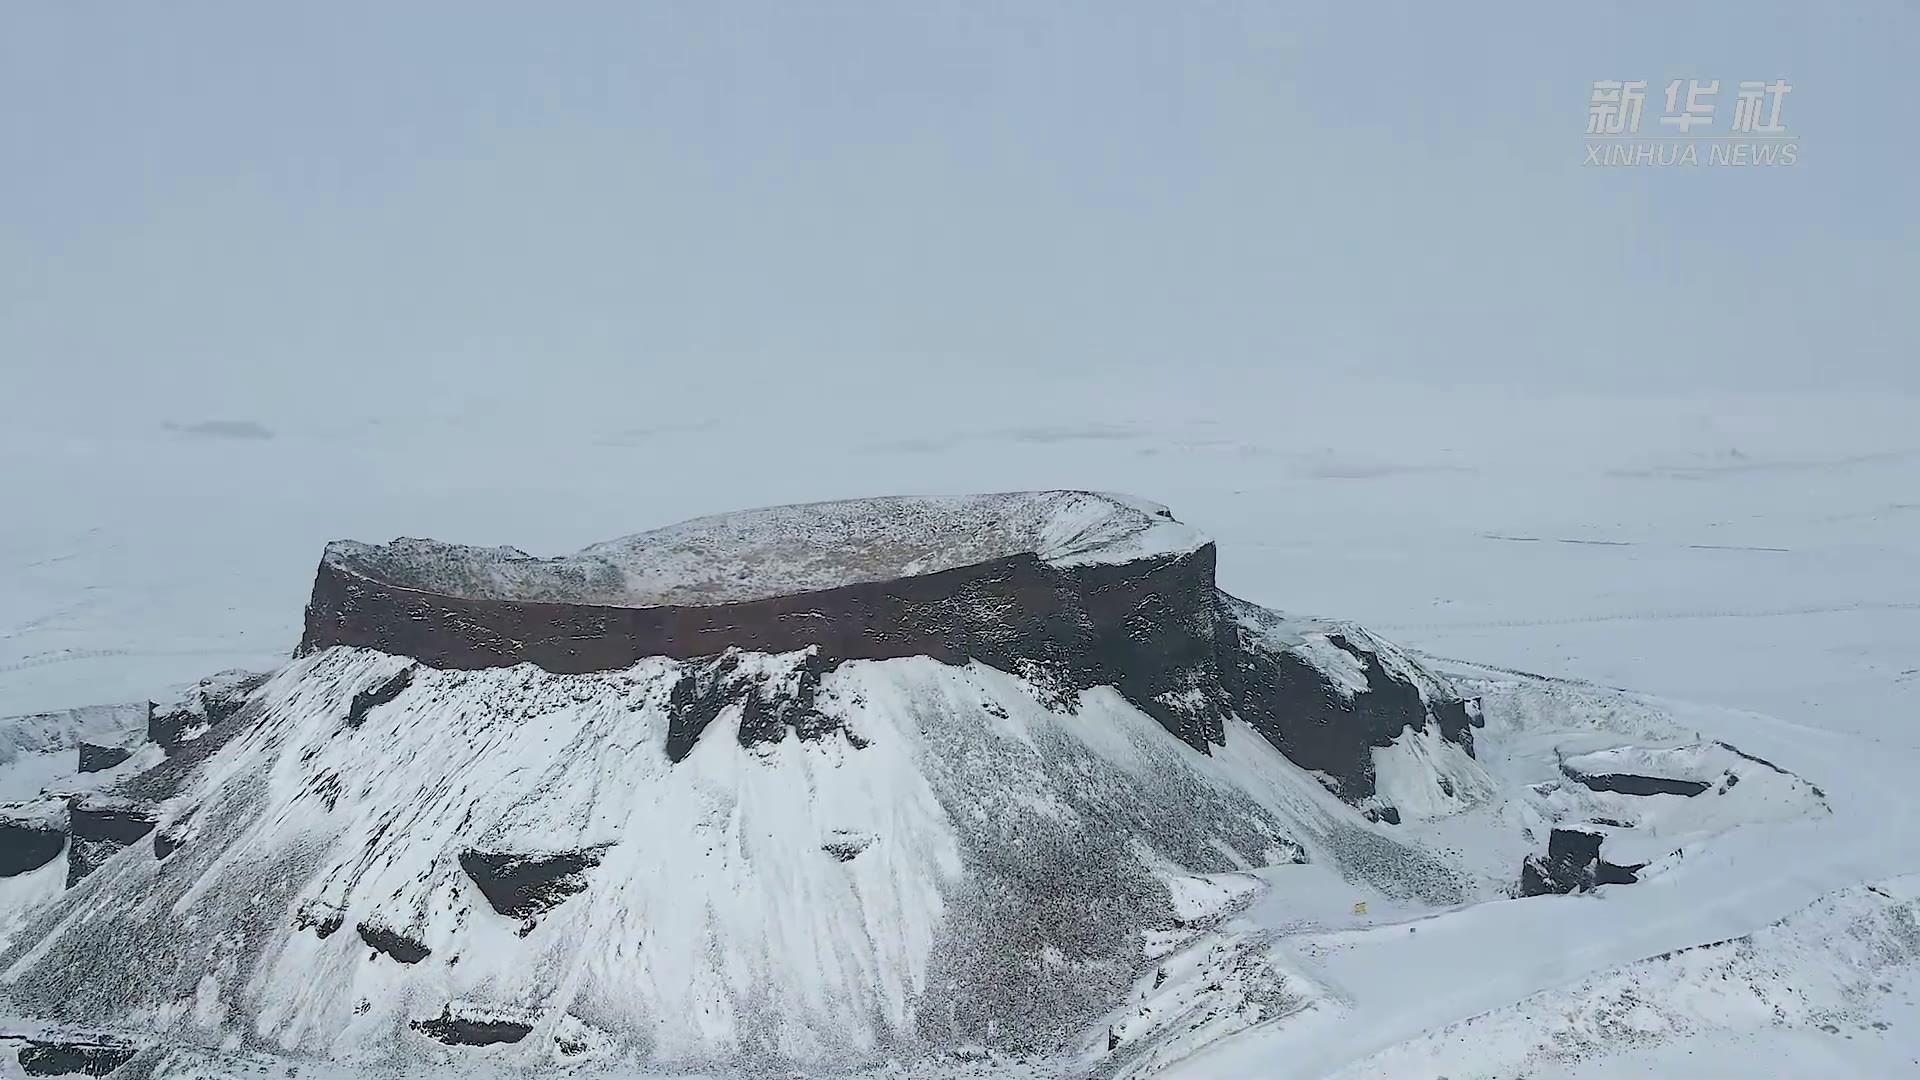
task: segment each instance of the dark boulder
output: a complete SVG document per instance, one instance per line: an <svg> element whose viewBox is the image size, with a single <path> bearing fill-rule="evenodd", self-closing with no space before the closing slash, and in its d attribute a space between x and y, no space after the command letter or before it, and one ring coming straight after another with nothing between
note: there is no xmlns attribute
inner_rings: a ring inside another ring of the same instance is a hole
<svg viewBox="0 0 1920 1080"><path fill-rule="evenodd" d="M531 1032L532 1024L496 1016L479 1017L458 1015L449 1006L440 1016L412 1023L412 1027L437 1040L450 1045L481 1046L519 1042Z"/></svg>
<svg viewBox="0 0 1920 1080"><path fill-rule="evenodd" d="M535 854L493 852L470 850L460 854L459 863L497 913L518 919L531 920L587 888L586 872L599 863L602 849L590 848L577 851Z"/></svg>
<svg viewBox="0 0 1920 1080"><path fill-rule="evenodd" d="M875 842L875 837L869 834L848 830L835 830L822 845L822 850L840 862L849 862L867 850Z"/></svg>
<svg viewBox="0 0 1920 1080"><path fill-rule="evenodd" d="M742 670L739 653L731 651L711 661L689 667L671 689L668 705L667 757L676 762L685 758L707 725L731 704L741 707L738 736L742 745L750 746L779 741L789 729L804 739L819 738L835 726L813 706L821 678L830 667L817 649L811 649L788 671Z"/></svg>
<svg viewBox="0 0 1920 1080"><path fill-rule="evenodd" d="M30 1076L51 1076L72 1075L105 1077L131 1060L138 1049L126 1044L104 1041L54 1041L29 1039L18 1052L17 1059L23 1071Z"/></svg>
<svg viewBox="0 0 1920 1080"><path fill-rule="evenodd" d="M420 940L377 923L363 921L356 924L356 931L366 944L402 964L416 964L431 954L431 949Z"/></svg>
<svg viewBox="0 0 1920 1080"><path fill-rule="evenodd" d="M345 722L348 727L358 728L372 709L392 702L412 684L415 669L409 665L376 685L356 692L351 700Z"/></svg>
<svg viewBox="0 0 1920 1080"><path fill-rule="evenodd" d="M130 748L100 745L89 742L81 741L78 748L78 771L83 774L105 771L121 764L131 757L133 752Z"/></svg>
<svg viewBox="0 0 1920 1080"><path fill-rule="evenodd" d="M1345 633L1327 633L1326 642L1349 656L1364 673L1364 690L1343 684L1302 651L1277 642L1274 635L1261 629L1278 618L1264 609L1220 593L1221 614L1216 633L1216 668L1233 711L1297 765L1330 777L1337 795L1358 804L1376 793L1372 750L1392 745L1405 731L1433 725L1470 755L1473 751L1472 726L1479 709L1463 700L1425 692L1408 677L1390 668L1375 647ZM1374 811L1383 820L1386 810Z"/></svg>
<svg viewBox="0 0 1920 1080"><path fill-rule="evenodd" d="M68 888L73 887L121 850L145 838L157 825L157 817L152 807L129 801L101 796L74 796L69 804Z"/></svg>
<svg viewBox="0 0 1920 1080"><path fill-rule="evenodd" d="M1637 873L1643 866L1624 866L1610 863L1600 857L1600 850L1604 837L1600 834L1577 829L1554 828L1551 832L1547 851L1544 856L1529 856L1523 863L1521 875L1521 896L1530 896L1582 892L1604 884L1628 884L1637 881Z"/></svg>
<svg viewBox="0 0 1920 1080"><path fill-rule="evenodd" d="M318 938L324 940L340 929L344 923L344 912L336 906L317 900L310 900L299 905L294 914L294 924L297 929L312 930Z"/></svg>
<svg viewBox="0 0 1920 1080"><path fill-rule="evenodd" d="M178 699L168 703L148 702L148 737L170 755L236 714L251 695L267 680L268 674L231 670L217 673L199 681Z"/></svg>
<svg viewBox="0 0 1920 1080"><path fill-rule="evenodd" d="M164 860L181 847L186 840L189 833L189 819L184 817L157 829L153 834L154 851L157 859Z"/></svg>
<svg viewBox="0 0 1920 1080"><path fill-rule="evenodd" d="M67 842L67 817L64 806L57 801L45 800L39 803L0 807L0 877L11 877L40 868L59 856Z"/></svg>

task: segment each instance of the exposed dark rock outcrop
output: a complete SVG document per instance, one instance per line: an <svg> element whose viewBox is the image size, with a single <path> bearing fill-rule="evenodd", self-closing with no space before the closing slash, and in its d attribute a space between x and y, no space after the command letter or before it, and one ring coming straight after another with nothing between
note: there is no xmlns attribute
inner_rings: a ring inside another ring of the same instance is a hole
<svg viewBox="0 0 1920 1080"><path fill-rule="evenodd" d="M324 940L340 929L344 923L344 913L334 905L315 900L311 900L301 904L295 911L294 922L296 928L313 931L317 937Z"/></svg>
<svg viewBox="0 0 1920 1080"><path fill-rule="evenodd" d="M846 660L926 656L955 665L975 660L1015 672L1034 665L1072 689L1112 684L1189 744L1202 749L1223 742L1222 715L1216 708L1189 715L1159 698L1196 682L1197 673L1211 666L1214 548L1210 543L1194 552L1114 565L1054 566L1029 553L907 578L710 606L674 605L629 608L440 595L377 581L336 560L322 560L308 608L302 651L344 644L379 649L443 668L485 668L530 662L558 674L617 669L649 655L688 659L719 656L728 649L778 654L815 648L824 671ZM685 747L711 717L700 687L689 687ZM781 732L788 726L768 716L763 728Z"/></svg>
<svg viewBox="0 0 1920 1080"><path fill-rule="evenodd" d="M156 826L157 818L153 808L126 800L97 796L74 796L69 805L69 825L71 841L68 850L68 869L67 886L71 887L92 873L119 851L145 838Z"/></svg>
<svg viewBox="0 0 1920 1080"><path fill-rule="evenodd" d="M377 951L403 964L416 964L431 954L431 949L424 943L413 937L374 922L362 921L357 923L355 929L364 942Z"/></svg>
<svg viewBox="0 0 1920 1080"><path fill-rule="evenodd" d="M1712 787L1711 783L1693 780L1620 773L1586 773L1562 762L1561 771L1569 778L1596 792L1609 792L1637 796L1647 796L1669 794L1690 797L1699 795Z"/></svg>
<svg viewBox="0 0 1920 1080"><path fill-rule="evenodd" d="M72 1075L103 1077L124 1065L136 1055L137 1048L125 1044L103 1041L69 1041L27 1040L16 1056L24 1072L30 1076L49 1076Z"/></svg>
<svg viewBox="0 0 1920 1080"><path fill-rule="evenodd" d="M830 667L815 647L788 670L742 669L739 654L732 651L686 672L673 687L670 697L666 755L677 762L685 758L708 724L731 704L742 708L737 735L744 746L778 741L790 729L802 738L818 738L833 728L833 724L813 708L821 678Z"/></svg>
<svg viewBox="0 0 1920 1080"><path fill-rule="evenodd" d="M835 830L822 844L822 850L841 862L849 862L867 850L875 842L875 837L869 834L847 830Z"/></svg>
<svg viewBox="0 0 1920 1080"><path fill-rule="evenodd" d="M185 843L189 830L189 821L184 817L157 829L153 834L154 838L153 843L156 859L165 860Z"/></svg>
<svg viewBox="0 0 1920 1080"><path fill-rule="evenodd" d="M525 1038L532 1030L532 1024L508 1018L463 1016L449 1008L436 1017L413 1022L412 1026L423 1033L449 1045L483 1046L505 1043L515 1043Z"/></svg>
<svg viewBox="0 0 1920 1080"><path fill-rule="evenodd" d="M1327 633L1325 641L1351 658L1364 672L1365 690L1345 686L1303 651L1282 646L1256 629L1275 618L1270 612L1222 593L1216 639L1216 667L1233 710L1297 765L1329 776L1342 797L1357 803L1375 794L1372 749L1390 746L1404 731L1434 723L1445 737L1472 753L1472 723L1478 704L1428 691L1389 667L1375 649L1345 634ZM1375 812L1381 820L1397 820L1399 811L1384 807Z"/></svg>
<svg viewBox="0 0 1920 1080"><path fill-rule="evenodd" d="M578 851L536 854L472 851L463 852L458 859L462 867L497 913L514 918L531 920L585 889L588 883L586 873L600 862L601 849L587 849Z"/></svg>
<svg viewBox="0 0 1920 1080"><path fill-rule="evenodd" d="M409 687L413 680L414 668L410 666L400 670L390 677L374 686L358 691L351 700L345 722L348 727L359 727L373 708L390 703Z"/></svg>
<svg viewBox="0 0 1920 1080"><path fill-rule="evenodd" d="M65 809L58 801L44 800L40 803L0 807L0 877L11 877L40 868L59 856L67 842L67 818Z"/></svg>
<svg viewBox="0 0 1920 1080"><path fill-rule="evenodd" d="M1521 896L1530 896L1582 892L1602 884L1626 884L1635 882L1641 866L1625 866L1609 863L1599 855L1604 835L1577 829L1553 828L1545 856L1529 856L1523 863L1521 875Z"/></svg>
<svg viewBox="0 0 1920 1080"><path fill-rule="evenodd" d="M1366 808L1363 812L1370 820L1391 825L1400 825L1402 820L1398 809L1389 804Z"/></svg>
<svg viewBox="0 0 1920 1080"><path fill-rule="evenodd" d="M171 754L238 712L251 694L265 682L268 675L238 670L220 672L201 680L174 702L149 702L148 737Z"/></svg>
<svg viewBox="0 0 1920 1080"><path fill-rule="evenodd" d="M924 656L954 665L974 661L1027 676L1069 708L1076 692L1108 684L1190 746L1207 753L1225 742L1225 719L1236 711L1298 764L1332 777L1341 796L1356 802L1374 793L1372 749L1388 746L1407 728L1432 726L1471 753L1474 704L1407 677L1404 663L1389 663L1372 643L1334 632L1328 638L1363 673L1364 688L1345 686L1305 655L1246 631L1241 617L1257 609L1214 588L1215 547L1207 542L1102 561L1050 561L1029 550L904 576L714 603L628 601L607 579L622 572L610 564L534 560L517 552L485 552L407 540L386 548L336 544L320 562L307 612L301 652L348 644L408 656L435 668L472 669L531 663L560 674L621 669L648 655L700 661L671 692L667 755L682 760L710 722L730 705L740 706L743 744L822 736L832 728L811 706L821 676L846 661ZM765 671L741 669L730 651L808 656L775 687ZM489 583L500 575L546 575L538 599L519 598ZM405 683L376 688L396 695Z"/></svg>
<svg viewBox="0 0 1920 1080"><path fill-rule="evenodd" d="M78 748L78 771L83 774L105 771L121 764L132 756L132 749L124 747L108 746L82 741Z"/></svg>

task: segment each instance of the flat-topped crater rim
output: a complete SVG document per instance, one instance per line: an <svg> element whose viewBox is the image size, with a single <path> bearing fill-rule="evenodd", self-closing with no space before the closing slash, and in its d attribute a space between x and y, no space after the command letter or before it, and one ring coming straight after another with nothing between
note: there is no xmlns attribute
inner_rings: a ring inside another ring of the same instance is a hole
<svg viewBox="0 0 1920 1080"><path fill-rule="evenodd" d="M1127 563L1192 554L1212 542L1205 534L1174 519L1166 506L1124 495L1071 489L958 496L893 496L777 506L702 517L589 546L574 554L541 558L511 547L484 548L408 537L380 545L338 540L327 545L322 561L338 570L393 587L464 599L631 608L715 606L914 577L1026 555L1056 567Z"/></svg>

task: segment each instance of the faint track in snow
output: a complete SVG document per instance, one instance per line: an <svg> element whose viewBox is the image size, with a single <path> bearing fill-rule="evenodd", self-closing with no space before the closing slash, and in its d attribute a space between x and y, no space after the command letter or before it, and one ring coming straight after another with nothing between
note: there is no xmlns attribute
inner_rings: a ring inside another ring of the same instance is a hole
<svg viewBox="0 0 1920 1080"><path fill-rule="evenodd" d="M1644 541L1594 538L1552 537L1489 533L1482 533L1482 539L1518 543L1553 543L1569 545L1610 547L1650 547L1666 549L1765 553L1792 553L1795 549L1777 546L1698 543L1664 543Z"/></svg>
<svg viewBox="0 0 1920 1080"><path fill-rule="evenodd" d="M231 656L260 651L237 646L226 648L214 648L159 650L113 648L64 650L58 653L40 654L0 664L0 674L77 661L125 657L158 657Z"/></svg>
<svg viewBox="0 0 1920 1080"><path fill-rule="evenodd" d="M1509 675L1536 681L1570 686L1582 689L1607 691L1633 695L1641 693L1628 688L1612 686L1574 677L1549 675L1530 671L1459 658L1443 656L1414 649L1412 654L1419 660L1437 665L1452 665L1463 668Z"/></svg>
<svg viewBox="0 0 1920 1080"><path fill-rule="evenodd" d="M1697 619L1726 619L1765 618L1881 611L1920 612L1920 601L1896 601L1892 602L1867 602L1843 605L1817 605L1772 609L1645 612L1535 619L1514 619L1412 623L1375 623L1374 628L1382 630L1419 630L1541 627L1613 622L1663 621Z"/></svg>
<svg viewBox="0 0 1920 1080"><path fill-rule="evenodd" d="M89 649L85 650L66 650L56 654L42 654L7 663L0 663L0 673L6 673L73 661L130 655L132 651L124 649Z"/></svg>

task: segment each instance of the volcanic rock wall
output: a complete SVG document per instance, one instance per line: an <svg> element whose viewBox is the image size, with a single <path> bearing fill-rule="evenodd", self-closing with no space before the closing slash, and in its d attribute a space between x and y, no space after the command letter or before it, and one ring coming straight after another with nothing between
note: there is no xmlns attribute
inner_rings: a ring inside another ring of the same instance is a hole
<svg viewBox="0 0 1920 1080"><path fill-rule="evenodd" d="M1237 714L1297 764L1328 777L1340 796L1359 804L1376 792L1372 750L1390 745L1404 730L1432 725L1471 755L1468 703L1424 688L1399 670L1389 670L1364 643L1333 635L1329 640L1364 668L1364 689L1343 684L1306 655L1244 634L1235 613L1251 607L1214 587L1215 549L1209 542L1188 553L1061 567L1027 553L926 574L725 604L635 607L459 596L393 584L340 560L323 557L307 612L301 653L338 645L370 648L442 668L477 669L528 663L561 674L622 669L645 657L712 658L728 652L778 654L815 649L807 668L813 682L843 661L926 656L952 665L976 661L1027 677L1069 707L1075 691L1109 685L1187 744L1205 753L1225 743L1226 719ZM766 695L732 680L724 663L676 690L669 755L679 761L712 717L732 702L752 710ZM805 738L819 733L797 717L808 703L795 700L740 728L742 742L777 741L791 727Z"/></svg>
<svg viewBox="0 0 1920 1080"><path fill-rule="evenodd" d="M1172 705L1165 696L1193 685L1212 666L1215 550L1210 543L1191 553L1122 563L1056 567L1029 553L917 576L728 604L633 608L451 596L383 583L329 558L322 560L306 615L302 653L339 644L376 649L442 668L472 669L531 663L558 674L621 669L648 655L685 659L714 656L728 649L779 654L816 646L829 666L845 660L924 656L955 664L976 660L1008 671L1033 672L1057 680L1064 691L1113 684L1180 738L1199 749L1225 741L1221 710Z"/></svg>

